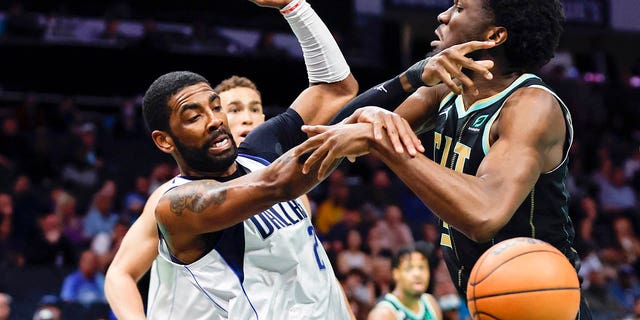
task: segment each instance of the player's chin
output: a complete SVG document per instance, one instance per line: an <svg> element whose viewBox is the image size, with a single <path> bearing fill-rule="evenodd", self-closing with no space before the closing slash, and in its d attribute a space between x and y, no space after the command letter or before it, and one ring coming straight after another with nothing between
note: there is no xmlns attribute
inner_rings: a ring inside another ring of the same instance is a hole
<svg viewBox="0 0 640 320"><path fill-rule="evenodd" d="M423 284L413 284L412 287L412 289L416 295L419 295L427 291L427 286Z"/></svg>

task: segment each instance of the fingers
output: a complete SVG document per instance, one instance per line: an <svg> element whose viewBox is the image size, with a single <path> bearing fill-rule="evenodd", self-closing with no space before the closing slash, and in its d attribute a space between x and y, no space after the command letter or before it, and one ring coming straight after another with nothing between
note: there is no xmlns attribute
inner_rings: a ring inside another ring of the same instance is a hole
<svg viewBox="0 0 640 320"><path fill-rule="evenodd" d="M331 147L327 144L321 144L320 146L315 149L304 163L302 168L302 172L303 174L307 174L310 172L310 168L319 160L322 158L326 158L325 154L329 152ZM321 176L319 171L318 175L319 179Z"/></svg>
<svg viewBox="0 0 640 320"><path fill-rule="evenodd" d="M296 147L295 148L293 152L293 156L295 157L299 157L304 154L318 147L323 142L322 137L317 136L312 138L308 139Z"/></svg>
<svg viewBox="0 0 640 320"><path fill-rule="evenodd" d="M459 51L464 55L465 55L471 52L483 49L488 49L493 47L497 44L493 41L471 41L464 43L455 46L453 47L458 47Z"/></svg>
<svg viewBox="0 0 640 320"><path fill-rule="evenodd" d="M387 134L391 142L394 149L397 153L404 153L404 148L401 141L400 141L398 128L394 119L394 115L390 114L386 114L384 118L385 127L386 127Z"/></svg>
<svg viewBox="0 0 640 320"><path fill-rule="evenodd" d="M465 57L462 61L461 66L464 68L472 70L478 73L483 75L486 79L490 80L494 77L489 70L489 69L493 68L493 61L488 60L476 61ZM497 44L492 41L472 41L458 45L458 49L461 55L464 56L469 53L477 50L484 49L488 49L493 47Z"/></svg>
<svg viewBox="0 0 640 320"><path fill-rule="evenodd" d="M362 112L362 108L358 108L360 109L357 109L348 117L341 121L341 123L346 124L348 124L357 123Z"/></svg>
<svg viewBox="0 0 640 320"><path fill-rule="evenodd" d="M329 172L333 166L334 162L336 159L335 154L334 156L333 150L329 150L322 162L318 171L318 180L322 180L328 176Z"/></svg>
<svg viewBox="0 0 640 320"><path fill-rule="evenodd" d="M416 156L418 152L424 152L425 150L420 140L415 134L412 129L408 122L404 118L397 116L399 117L394 117L395 125L397 129L399 137L403 145L411 156Z"/></svg>
<svg viewBox="0 0 640 320"><path fill-rule="evenodd" d="M331 126L315 125L316 126L307 125L303 125L301 128L302 131L306 133L310 137L312 137L325 132L328 131Z"/></svg>
<svg viewBox="0 0 640 320"><path fill-rule="evenodd" d="M462 68L470 70L481 75L489 80L493 79L493 75L490 70L494 65L493 61L489 60L484 60L476 61L464 55L477 50L491 48L495 46L495 42L489 41L472 41L453 46L443 51L439 54L430 59L424 72L435 74L437 80L432 78L434 83L427 83L433 85L439 81L445 84L456 94L462 94L461 89L453 80L457 80L467 89L473 94L478 94L478 90L472 80L462 72Z"/></svg>
<svg viewBox="0 0 640 320"><path fill-rule="evenodd" d="M374 139L379 140L381 140L383 137L384 126L383 122L379 121L375 121L371 124L373 125L373 129Z"/></svg>

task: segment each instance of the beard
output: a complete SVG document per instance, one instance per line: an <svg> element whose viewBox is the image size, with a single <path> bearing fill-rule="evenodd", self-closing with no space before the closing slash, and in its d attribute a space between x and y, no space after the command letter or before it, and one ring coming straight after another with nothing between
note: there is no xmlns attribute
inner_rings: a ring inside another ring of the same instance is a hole
<svg viewBox="0 0 640 320"><path fill-rule="evenodd" d="M237 157L238 153L237 147L232 135L228 130L222 128L217 130L217 133L200 147L190 147L182 144L178 138L171 135L175 143L177 149L186 164L192 169L205 173L218 173L226 171L234 162ZM211 155L208 151L211 145L211 142L221 134L226 134L231 144L231 148L221 154L215 155Z"/></svg>

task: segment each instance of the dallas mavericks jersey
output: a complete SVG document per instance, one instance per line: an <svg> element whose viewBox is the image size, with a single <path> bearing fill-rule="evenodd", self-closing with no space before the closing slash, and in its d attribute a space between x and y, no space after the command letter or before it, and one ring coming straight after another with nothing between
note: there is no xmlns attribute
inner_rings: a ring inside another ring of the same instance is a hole
<svg viewBox="0 0 640 320"><path fill-rule="evenodd" d="M578 268L578 256L571 246L574 238L574 229L568 214L568 191L565 183L568 172L568 150L573 140L573 130L569 111L562 101L534 74L523 74L508 87L496 95L476 102L466 111L461 97L452 93L445 97L440 105L434 136L434 161L453 170L471 175L475 175L480 164L490 147L490 130L508 97L519 88L534 87L547 91L555 96L561 106L567 128L562 161L554 170L541 175L529 195L517 210L508 223L487 243L477 243L469 239L463 234L443 221L441 223L441 242L448 268L460 294L464 296L469 274L478 258L492 245L506 239L521 236L541 239L553 245L566 255L571 262Z"/></svg>
<svg viewBox="0 0 640 320"><path fill-rule="evenodd" d="M437 319L437 315L434 308L431 303L426 294L424 294L420 297L419 304L419 311L417 314L412 311L404 306L397 297L390 293L387 293L380 302L378 302L377 306L383 306L391 309L398 320L433 320Z"/></svg>
<svg viewBox="0 0 640 320"><path fill-rule="evenodd" d="M160 284L152 287L173 291L170 296L163 292L157 295L165 301L149 301L149 313L153 313L159 318L184 319L349 319L349 313L340 288L326 254L314 231L309 215L298 200L277 203L271 208L221 232L219 240L214 249L198 260L190 264L183 265L174 262L166 242L161 237L159 245L159 259L155 262L157 275L153 276ZM248 171L258 170L266 166L257 158L240 155L236 161ZM173 182L177 186L192 181L178 176ZM150 289L149 298L155 294Z"/></svg>

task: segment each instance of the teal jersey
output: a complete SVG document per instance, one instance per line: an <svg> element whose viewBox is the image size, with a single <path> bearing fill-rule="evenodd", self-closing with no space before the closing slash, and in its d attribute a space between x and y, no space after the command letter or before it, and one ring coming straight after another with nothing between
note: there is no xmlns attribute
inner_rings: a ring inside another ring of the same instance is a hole
<svg viewBox="0 0 640 320"><path fill-rule="evenodd" d="M416 314L401 303L399 299L391 293L387 293L377 304L378 307L385 307L391 309L396 316L397 320L433 320L437 319L435 308L431 304L431 302L428 298L427 294L423 294L420 298L419 303L419 312Z"/></svg>
<svg viewBox="0 0 640 320"><path fill-rule="evenodd" d="M476 261L492 245L506 239L517 237L532 237L548 242L563 252L578 270L578 256L572 247L575 233L573 225L568 214L568 202L569 196L566 184L568 173L568 153L573 137L573 130L569 111L562 101L534 74L523 74L508 87L494 96L476 102L466 111L461 96L450 94L444 98L440 105L434 135L434 161L453 170L475 176L479 166L490 148L490 129L497 118L507 98L519 88L534 87L547 91L557 97L564 115L567 129L563 152L563 160L556 168L549 172L540 175L534 187L506 225L488 243L476 243L445 222L441 220L441 243L448 268L460 294L464 296L469 275Z"/></svg>

